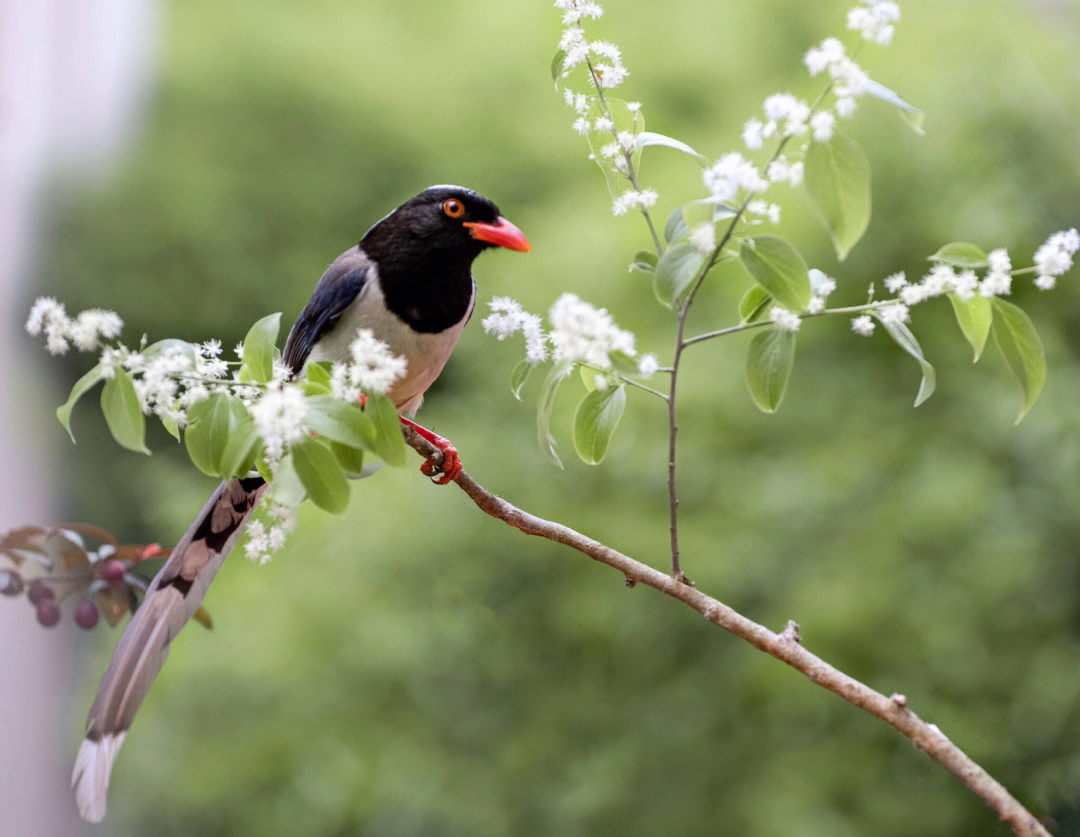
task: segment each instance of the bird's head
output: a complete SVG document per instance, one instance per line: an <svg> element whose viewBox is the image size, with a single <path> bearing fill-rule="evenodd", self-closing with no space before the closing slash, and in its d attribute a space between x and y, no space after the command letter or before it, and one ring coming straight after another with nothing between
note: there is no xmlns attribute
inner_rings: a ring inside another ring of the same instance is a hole
<svg viewBox="0 0 1080 837"><path fill-rule="evenodd" d="M406 202L374 226L364 238L362 245L368 254L378 259L380 250L391 247L400 255L405 249L422 248L429 255L440 254L455 261L462 260L469 262L485 249L495 246L529 253L531 248L523 233L513 224L501 216L497 207L492 201L469 189L459 186L441 185L428 188Z"/></svg>

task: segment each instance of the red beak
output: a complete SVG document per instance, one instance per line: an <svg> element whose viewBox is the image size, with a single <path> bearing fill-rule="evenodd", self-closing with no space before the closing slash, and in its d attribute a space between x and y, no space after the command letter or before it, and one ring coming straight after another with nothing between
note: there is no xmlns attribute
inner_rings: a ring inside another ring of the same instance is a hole
<svg viewBox="0 0 1080 837"><path fill-rule="evenodd" d="M512 250L524 252L531 252L531 247L528 241L520 229L500 215L494 224L474 222L463 222L463 226L469 228L472 236L479 240Z"/></svg>

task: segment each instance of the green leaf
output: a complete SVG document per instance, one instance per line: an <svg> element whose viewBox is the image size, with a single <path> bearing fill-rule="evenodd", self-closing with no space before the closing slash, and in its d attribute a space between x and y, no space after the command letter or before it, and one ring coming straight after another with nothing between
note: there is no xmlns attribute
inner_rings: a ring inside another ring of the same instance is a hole
<svg viewBox="0 0 1080 837"><path fill-rule="evenodd" d="M328 446L315 439L308 437L293 445L291 449L292 467L311 500L319 507L333 514L341 514L347 507L349 492L348 482L340 465Z"/></svg>
<svg viewBox="0 0 1080 837"><path fill-rule="evenodd" d="M697 152L691 147L683 142L661 134L650 132L640 132L636 139L638 148L653 146L661 146L675 150L693 157L704 166L710 162L707 157Z"/></svg>
<svg viewBox="0 0 1080 837"><path fill-rule="evenodd" d="M526 360L521 360L515 366L512 371L510 379L510 386L511 392L514 398L521 401L521 391L529 376L534 366Z"/></svg>
<svg viewBox="0 0 1080 837"><path fill-rule="evenodd" d="M864 82L865 91L878 98L898 108L901 112L901 116L919 136L924 135L923 125L925 116L923 111L909 104L893 91L881 84L867 78Z"/></svg>
<svg viewBox="0 0 1080 837"><path fill-rule="evenodd" d="M357 477L361 475L364 463L364 454L362 450L330 441L330 448L347 476L352 476Z"/></svg>
<svg viewBox="0 0 1080 837"><path fill-rule="evenodd" d="M233 411L228 396L218 392L208 399L193 406L188 413L189 424L185 431L185 445L190 459L199 470L211 476L230 476L233 474L223 474L221 468L222 459L232 431L242 417Z"/></svg>
<svg viewBox="0 0 1080 837"><path fill-rule="evenodd" d="M977 245L966 242L955 242L943 246L934 255L929 257L929 260L945 263L962 269L987 267L989 263L987 254Z"/></svg>
<svg viewBox="0 0 1080 837"><path fill-rule="evenodd" d="M260 439L253 420L242 403L236 399L231 399L229 404L230 414L230 426L227 440L218 460L218 473L224 477L245 475L253 468L254 451Z"/></svg>
<svg viewBox="0 0 1080 837"><path fill-rule="evenodd" d="M1020 384L1025 400L1016 420L1018 424L1027 414L1040 394L1046 379L1047 370L1045 354L1041 341L1031 321L1023 310L998 297L992 299L993 315L992 331L995 342L1001 350L1011 372Z"/></svg>
<svg viewBox="0 0 1080 837"><path fill-rule="evenodd" d="M656 298L665 306L673 309L679 306L683 297L690 289L704 266L707 254L687 242L679 242L670 246L659 259L654 276L653 285Z"/></svg>
<svg viewBox="0 0 1080 837"><path fill-rule="evenodd" d="M329 394L331 390L329 364L325 361L309 363L305 366L303 382L306 395L314 395Z"/></svg>
<svg viewBox="0 0 1080 837"><path fill-rule="evenodd" d="M595 465L600 463L605 457L611 437L622 416L626 401L625 386L620 386L602 390L593 390L579 403L574 422L574 445L579 456L585 463Z"/></svg>
<svg viewBox="0 0 1080 837"><path fill-rule="evenodd" d="M130 450L149 455L150 451L145 445L145 420L131 378L124 369L115 369L114 377L106 381L101 394L101 406L107 425L115 440L122 446Z"/></svg>
<svg viewBox="0 0 1080 837"><path fill-rule="evenodd" d="M914 404L915 408L919 406L934 392L936 385L936 374L933 366L925 359L921 347L913 334L905 324L885 321L875 314L885 329L899 346L919 363L922 371L922 379Z"/></svg>
<svg viewBox="0 0 1080 837"><path fill-rule="evenodd" d="M281 314L277 313L260 319L249 330L243 342L243 365L249 372L255 382L265 383L271 380L277 339L280 327Z"/></svg>
<svg viewBox="0 0 1080 837"><path fill-rule="evenodd" d="M835 132L828 142L811 142L805 161L805 183L814 209L832 238L839 259L843 261L851 249L862 237L868 225L871 213L871 178L869 162L858 144L839 132Z"/></svg>
<svg viewBox="0 0 1080 837"><path fill-rule="evenodd" d="M740 250L740 259L752 276L777 302L793 311L804 311L810 301L811 293L807 267L799 252L782 239L771 235L761 235L743 241Z"/></svg>
<svg viewBox="0 0 1080 837"><path fill-rule="evenodd" d="M538 406L537 420L538 442L541 449L559 469L563 467L560 459L557 454L555 440L550 431L550 419L556 395L562 382L572 371L573 363L566 359L555 364L549 372L543 384L541 395Z"/></svg>
<svg viewBox="0 0 1080 837"><path fill-rule="evenodd" d="M647 250L639 250L635 256L633 261L630 266L630 272L637 270L641 272L650 273L654 272L658 259L657 255L653 251Z"/></svg>
<svg viewBox="0 0 1080 837"><path fill-rule="evenodd" d="M597 384L598 379L603 377L603 373L589 367L582 365L579 368L580 378L588 391L594 391L600 388Z"/></svg>
<svg viewBox="0 0 1080 837"><path fill-rule="evenodd" d="M738 305L739 324L742 324L755 321L763 315L773 302L771 295L760 285L754 284L744 293Z"/></svg>
<svg viewBox="0 0 1080 837"><path fill-rule="evenodd" d="M162 425L167 432L179 443L181 440L181 436L178 424L174 421L168 418L163 417L159 417Z"/></svg>
<svg viewBox="0 0 1080 837"><path fill-rule="evenodd" d="M376 450L378 433L372 421L357 403L347 403L327 395L319 395L306 397L305 425L321 437L351 447L371 451Z"/></svg>
<svg viewBox="0 0 1080 837"><path fill-rule="evenodd" d="M395 467L404 467L408 461L408 447L405 442L397 409L385 395L369 394L364 413L370 417L376 430L374 452L388 465Z"/></svg>
<svg viewBox="0 0 1080 837"><path fill-rule="evenodd" d="M795 332L774 327L755 336L750 344L746 364L746 381L751 397L758 409L766 413L774 413L782 401L790 379L794 361L796 338Z"/></svg>
<svg viewBox="0 0 1080 837"><path fill-rule="evenodd" d="M287 507L294 508L300 505L308 497L307 492L294 467L293 453L291 452L284 456L273 470L270 490L275 502ZM265 462L263 466L259 468L260 473L266 478Z"/></svg>
<svg viewBox="0 0 1080 837"><path fill-rule="evenodd" d="M70 418L74 406L79 399L94 386L104 378L100 364L95 366L79 379L73 387L67 400L61 407L57 408L56 414L59 421L66 430L74 443L75 439L70 426Z"/></svg>
<svg viewBox="0 0 1080 837"><path fill-rule="evenodd" d="M689 229L684 218L683 207L676 207L668 216L666 220L664 234L665 239L669 244L689 233Z"/></svg>
<svg viewBox="0 0 1080 837"><path fill-rule="evenodd" d="M567 53L562 48L556 51L551 63L551 77L557 88L559 78L562 73Z"/></svg>
<svg viewBox="0 0 1080 837"><path fill-rule="evenodd" d="M974 362L978 361L983 351L990 332L992 321L992 306L988 298L977 295L967 299L962 299L953 293L949 293L948 297L953 307L957 321L964 335L974 349Z"/></svg>

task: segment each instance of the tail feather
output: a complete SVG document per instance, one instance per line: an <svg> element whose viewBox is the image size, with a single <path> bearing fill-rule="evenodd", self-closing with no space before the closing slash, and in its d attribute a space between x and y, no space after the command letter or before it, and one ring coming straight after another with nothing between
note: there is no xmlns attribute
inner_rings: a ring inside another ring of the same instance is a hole
<svg viewBox="0 0 1080 837"><path fill-rule="evenodd" d="M108 781L113 761L134 716L166 658L170 642L197 611L208 588L267 487L260 478L227 480L215 491L151 583L142 602L122 634L102 680L88 718L87 735L78 752L72 779L80 815L95 823L104 816Z"/></svg>

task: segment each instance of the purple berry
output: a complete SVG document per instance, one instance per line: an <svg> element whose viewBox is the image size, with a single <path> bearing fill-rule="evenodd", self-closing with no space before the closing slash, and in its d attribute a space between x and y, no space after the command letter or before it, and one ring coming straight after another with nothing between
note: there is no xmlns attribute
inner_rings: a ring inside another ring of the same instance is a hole
<svg viewBox="0 0 1080 837"><path fill-rule="evenodd" d="M104 562L101 569L101 577L106 581L110 583L116 583L122 580L126 571L126 567L123 561L114 558Z"/></svg>
<svg viewBox="0 0 1080 837"><path fill-rule="evenodd" d="M24 590L24 584L20 575L15 570L4 570L0 572L0 594L11 596L19 595Z"/></svg>
<svg viewBox="0 0 1080 837"><path fill-rule="evenodd" d="M76 605L74 609L74 620L77 625L84 629L89 630L95 627L99 618L99 612L97 607L89 600L80 600Z"/></svg>
<svg viewBox="0 0 1080 837"><path fill-rule="evenodd" d="M27 596L31 604L36 606L46 600L50 600L55 598L55 594L51 586L45 581L41 579L36 579L30 582L28 589Z"/></svg>
<svg viewBox="0 0 1080 837"><path fill-rule="evenodd" d="M36 614L38 622L45 627L53 627L60 621L61 615L60 607L53 598L47 598L42 600L37 605Z"/></svg>

